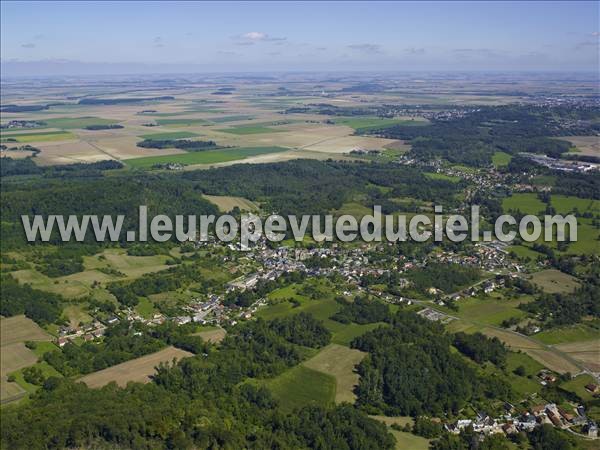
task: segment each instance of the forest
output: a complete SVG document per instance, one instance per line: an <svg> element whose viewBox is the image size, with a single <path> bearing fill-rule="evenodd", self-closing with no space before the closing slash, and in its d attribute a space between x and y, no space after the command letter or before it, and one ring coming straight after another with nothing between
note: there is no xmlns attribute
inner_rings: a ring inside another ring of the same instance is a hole
<svg viewBox="0 0 600 450"><path fill-rule="evenodd" d="M310 316L290 316L285 323L258 321L235 327L218 349L209 350L207 354L184 359L175 364L162 364L152 382L146 385L132 384L125 388L119 388L112 384L100 389L91 389L67 379L49 378L28 403L3 408L3 419L0 427L3 447L27 446L33 448L98 447L117 446L135 449L160 448L184 449L189 448L265 448L390 449L394 448L394 440L383 424L369 418L362 412L347 404L328 409L313 406L305 407L290 414L283 414L267 389L255 385L249 379L273 376L303 360L303 348L291 342L290 330L307 327L302 342L312 347L323 345L328 339L320 325Z"/></svg>
<svg viewBox="0 0 600 450"><path fill-rule="evenodd" d="M600 124L589 119L597 119L597 110L584 108L556 107L551 108L517 105L482 107L459 117L446 120L435 120L429 125L416 127L411 125L398 125L381 129L370 129L363 132L388 138L408 140L411 144L410 156L425 161L444 159L452 163L465 164L470 166L483 167L491 165L493 153L500 151L513 155L522 152L540 153L557 158L569 150L571 146L568 142L553 139L549 137L577 135L592 135L600 131Z"/></svg>
<svg viewBox="0 0 600 450"><path fill-rule="evenodd" d="M351 347L370 353L358 366L360 377L357 393L359 406L371 414L404 415L416 416L425 415L436 417L447 415L455 415L469 402L484 402L489 399L508 398L511 388L507 383L494 377L489 377L477 372L463 360L461 356L451 351L451 338L444 330L442 325L422 318L413 313L400 310L393 318L389 327L380 327L354 339Z"/></svg>

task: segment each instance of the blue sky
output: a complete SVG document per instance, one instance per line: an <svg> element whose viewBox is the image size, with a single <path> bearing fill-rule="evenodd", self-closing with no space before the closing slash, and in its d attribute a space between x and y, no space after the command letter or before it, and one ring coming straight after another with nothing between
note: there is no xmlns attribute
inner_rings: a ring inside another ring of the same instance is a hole
<svg viewBox="0 0 600 450"><path fill-rule="evenodd" d="M599 2L594 2L268 2L170 3L152 2L22 2L2 1L1 6L1 53L3 73L10 73L14 67L34 67L51 72L61 65L86 72L104 66L103 71L169 71L354 70L598 70Z"/></svg>

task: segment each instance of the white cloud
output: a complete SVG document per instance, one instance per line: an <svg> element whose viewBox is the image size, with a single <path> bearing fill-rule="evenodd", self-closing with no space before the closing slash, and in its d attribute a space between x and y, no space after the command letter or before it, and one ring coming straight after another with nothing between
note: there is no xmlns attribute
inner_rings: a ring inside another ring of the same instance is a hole
<svg viewBox="0 0 600 450"><path fill-rule="evenodd" d="M378 54L383 53L382 48L379 44L363 43L365 44L356 44L348 45L347 47L355 51L371 54Z"/></svg>
<svg viewBox="0 0 600 450"><path fill-rule="evenodd" d="M235 38L243 42L249 42L253 43L258 42L267 42L284 41L287 39L284 37L274 37L264 32L255 31L251 31L240 35Z"/></svg>
<svg viewBox="0 0 600 450"><path fill-rule="evenodd" d="M35 48L35 44L31 43L25 43L20 45L22 46L20 47L30 49L32 48Z"/></svg>

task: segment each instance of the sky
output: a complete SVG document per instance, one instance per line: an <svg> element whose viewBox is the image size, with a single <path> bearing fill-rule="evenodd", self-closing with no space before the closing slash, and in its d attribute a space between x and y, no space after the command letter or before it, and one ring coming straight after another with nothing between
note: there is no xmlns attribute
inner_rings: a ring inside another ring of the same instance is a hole
<svg viewBox="0 0 600 450"><path fill-rule="evenodd" d="M560 71L599 71L599 2L543 2L451 2L192 2L31 2L2 0L1 5L1 31L0 54L3 76L20 75L148 73L291 71L445 71L449 70Z"/></svg>

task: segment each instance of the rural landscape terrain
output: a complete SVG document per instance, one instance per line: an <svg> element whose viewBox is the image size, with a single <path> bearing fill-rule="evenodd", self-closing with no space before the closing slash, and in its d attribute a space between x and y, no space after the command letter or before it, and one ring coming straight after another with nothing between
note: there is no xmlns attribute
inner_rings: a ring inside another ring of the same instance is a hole
<svg viewBox="0 0 600 450"><path fill-rule="evenodd" d="M600 130L599 98L588 96L591 81L570 78L558 92L545 76L528 76L508 87L494 77L339 76L305 76L140 78L116 81L49 81L40 99L37 82L6 82L2 91L2 442L65 446L113 440L126 446L152 446L166 439L173 447L234 445L250 439L310 446L302 430L319 415L337 429L329 439L348 433L371 448L464 448L474 436L490 448L529 448L538 440L555 440L573 448L596 448L600 365L599 254L600 219L598 134ZM576 214L579 224L577 242L454 243L297 241L258 242L246 252L221 242L61 243L56 236L49 242L26 243L19 221L21 214L112 214L123 211L133 221L139 204L149 204L155 213L326 213L364 217L376 203L388 214L432 214L434 201L455 213L480 203L489 222L498 214ZM93 430L82 434L66 425L85 416ZM165 409L182 420L186 425L160 425ZM146 423L143 429L114 427L137 417ZM226 419L244 425L224 435ZM108 401L120 406L108 417ZM131 410L138 401L146 405L144 410Z"/></svg>
<svg viewBox="0 0 600 450"><path fill-rule="evenodd" d="M120 449L519 450L596 450L600 448L600 80L598 2L9 2L1 2L0 170L0 449ZM344 240L322 221L306 221L306 235L298 237L290 226L276 239L218 239L226 227L212 220L205 240L191 219L184 223L185 232L143 239L142 205L150 218L221 216L258 218L324 216L361 223L362 237ZM122 232L100 240L90 231L63 238L74 218L122 218ZM460 216L471 219L473 208L480 211L461 241L441 232L437 220ZM401 219L423 218L415 231L437 237L423 240L401 232ZM373 217L376 209L395 220L378 240ZM30 237L29 225L41 217L60 225ZM515 239L503 239L494 226L505 216L514 218L499 231L515 233ZM548 222L558 215L573 219L564 229Z"/></svg>

